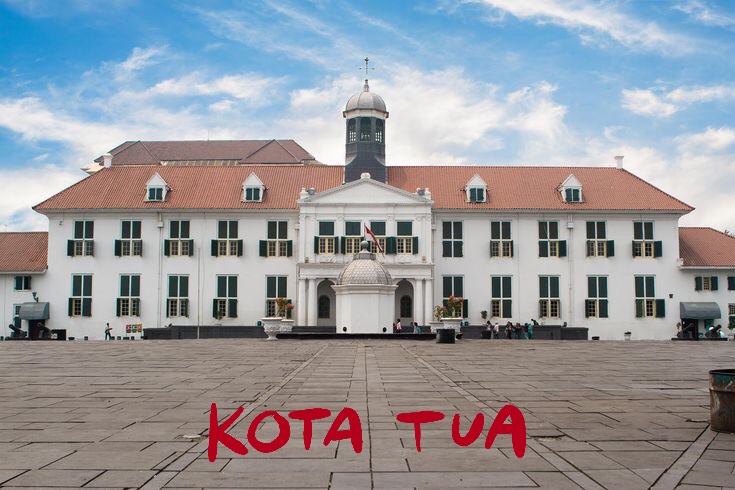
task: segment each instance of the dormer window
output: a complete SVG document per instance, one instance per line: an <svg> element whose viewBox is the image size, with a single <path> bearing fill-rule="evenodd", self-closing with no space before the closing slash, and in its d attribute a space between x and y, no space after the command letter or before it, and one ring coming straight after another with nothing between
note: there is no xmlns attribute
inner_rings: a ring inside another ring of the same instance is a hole
<svg viewBox="0 0 735 490"><path fill-rule="evenodd" d="M166 200L166 196L169 188L164 179L157 173L150 178L146 185L146 201L151 202L162 202Z"/></svg>
<svg viewBox="0 0 735 490"><path fill-rule="evenodd" d="M482 203L487 201L487 183L476 173L465 185L465 189L467 202L474 203Z"/></svg>
<svg viewBox="0 0 735 490"><path fill-rule="evenodd" d="M576 202L581 202L581 188L566 188L565 191L565 201L569 203Z"/></svg>
<svg viewBox="0 0 735 490"><path fill-rule="evenodd" d="M163 201L164 188L162 187L149 187L148 190L148 201Z"/></svg>
<svg viewBox="0 0 735 490"><path fill-rule="evenodd" d="M559 188L562 199L567 203L579 203L583 202L582 187L581 183L572 173L562 183Z"/></svg>
<svg viewBox="0 0 735 490"><path fill-rule="evenodd" d="M263 182L252 172L243 183L243 202L262 202L265 188Z"/></svg>

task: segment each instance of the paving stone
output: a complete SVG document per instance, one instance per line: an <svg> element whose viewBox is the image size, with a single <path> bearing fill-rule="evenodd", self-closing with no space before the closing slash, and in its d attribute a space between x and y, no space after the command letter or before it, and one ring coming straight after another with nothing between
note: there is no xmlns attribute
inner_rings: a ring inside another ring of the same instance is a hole
<svg viewBox="0 0 735 490"><path fill-rule="evenodd" d="M154 471L132 471L128 470L124 471L115 470L106 471L84 486L88 488L108 488L112 487L119 488L123 487L128 488L133 487L137 488L142 486L153 477L157 473Z"/></svg>
<svg viewBox="0 0 735 490"><path fill-rule="evenodd" d="M45 470L31 470L7 482L7 485L19 487L32 487L36 488L41 487L80 487L102 473L101 471L79 470Z"/></svg>

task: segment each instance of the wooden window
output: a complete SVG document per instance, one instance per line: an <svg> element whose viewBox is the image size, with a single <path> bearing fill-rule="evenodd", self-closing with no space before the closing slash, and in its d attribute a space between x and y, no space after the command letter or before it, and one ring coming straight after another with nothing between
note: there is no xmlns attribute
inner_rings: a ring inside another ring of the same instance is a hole
<svg viewBox="0 0 735 490"><path fill-rule="evenodd" d="M610 257L614 256L614 241L606 239L606 223L603 221L586 221L586 232L587 238L586 247L587 257Z"/></svg>
<svg viewBox="0 0 735 490"><path fill-rule="evenodd" d="M566 257L566 240L559 240L559 223L556 221L541 221L538 223L539 227L539 257Z"/></svg>
<svg viewBox="0 0 735 490"><path fill-rule="evenodd" d="M188 293L189 277L185 275L168 275L167 317L189 317L189 304Z"/></svg>
<svg viewBox="0 0 735 490"><path fill-rule="evenodd" d="M169 224L169 239L164 242L164 253L168 256L189 256L193 255L193 240L190 239L190 222L187 220L172 220Z"/></svg>
<svg viewBox="0 0 735 490"><path fill-rule="evenodd" d="M413 318L413 301L411 296L407 295L403 295L400 299L400 318Z"/></svg>
<svg viewBox="0 0 735 490"><path fill-rule="evenodd" d="M92 298L92 274L72 274L72 294L69 300L69 316L91 316Z"/></svg>
<svg viewBox="0 0 735 490"><path fill-rule="evenodd" d="M164 188L160 186L149 186L148 189L148 196L147 201L164 201Z"/></svg>
<svg viewBox="0 0 735 490"><path fill-rule="evenodd" d="M463 257L463 223L460 221L444 221L442 224L442 257Z"/></svg>
<svg viewBox="0 0 735 490"><path fill-rule="evenodd" d="M560 281L558 276L539 276L539 317L544 318L560 318L560 289L559 285Z"/></svg>
<svg viewBox="0 0 735 490"><path fill-rule="evenodd" d="M344 254L354 254L359 252L360 248L360 243L362 240L362 223L359 221L345 221L345 247Z"/></svg>
<svg viewBox="0 0 735 490"><path fill-rule="evenodd" d="M632 243L632 253L633 257L650 258L657 258L662 256L662 241L654 241L654 223L651 221L633 221L634 229L634 239Z"/></svg>
<svg viewBox="0 0 735 490"><path fill-rule="evenodd" d="M124 256L142 256L143 243L141 238L141 221L123 220L121 223L121 239L115 241L114 248L115 256L121 257Z"/></svg>
<svg viewBox="0 0 735 490"><path fill-rule="evenodd" d="M468 201L473 203L486 202L486 197L485 187L477 186L472 186L467 189L468 197Z"/></svg>
<svg viewBox="0 0 735 490"><path fill-rule="evenodd" d="M235 275L218 275L216 278L216 296L213 302L213 317L220 319L225 317L236 318L237 314L238 301L237 282L238 277Z"/></svg>
<svg viewBox="0 0 735 490"><path fill-rule="evenodd" d="M417 237L412 237L413 227L413 221L397 221L396 253L399 255L407 255L416 253L413 246L417 239Z"/></svg>
<svg viewBox="0 0 735 490"><path fill-rule="evenodd" d="M513 257L513 242L511 232L511 221L491 221L490 257Z"/></svg>
<svg viewBox="0 0 735 490"><path fill-rule="evenodd" d="M281 298L287 298L287 276L266 276L266 316L272 317L277 315L278 311L276 299ZM287 310L287 316L290 317L290 310Z"/></svg>
<svg viewBox="0 0 735 490"><path fill-rule="evenodd" d="M443 305L447 306L447 301L450 296L459 297L463 297L463 304L461 310L461 315L464 319L468 317L468 300L464 298L463 285L463 276L442 276Z"/></svg>
<svg viewBox="0 0 735 490"><path fill-rule="evenodd" d="M354 119L350 119L347 123L347 143L354 143L357 141L356 120Z"/></svg>
<svg viewBox="0 0 735 490"><path fill-rule="evenodd" d="M370 229L373 233L378 242L377 245L374 241L370 240L370 251L373 253L377 253L380 251L378 245L379 243L380 249L384 252L386 252L386 226L385 221L370 221Z"/></svg>
<svg viewBox="0 0 735 490"><path fill-rule="evenodd" d="M379 143L383 143L384 141L384 123L381 119L376 119L375 122L375 142Z"/></svg>
<svg viewBox="0 0 735 490"><path fill-rule="evenodd" d="M565 188L565 202L572 203L581 202L581 188Z"/></svg>
<svg viewBox="0 0 735 490"><path fill-rule="evenodd" d="M318 299L318 319L329 319L331 316L331 301L329 297L325 295L321 295ZM273 300L274 308L274 315L275 313L275 300Z"/></svg>
<svg viewBox="0 0 735 490"><path fill-rule="evenodd" d="M67 256L94 256L94 243L93 239L94 233L94 221L80 221L74 221L74 231L73 240L69 240L67 246Z"/></svg>
<svg viewBox="0 0 735 490"><path fill-rule="evenodd" d="M258 202L262 201L262 190L260 186L247 186L244 191L245 197L245 202Z"/></svg>
<svg viewBox="0 0 735 490"><path fill-rule="evenodd" d="M656 317L660 318L665 316L665 300L655 298L655 276L635 276L635 307L636 317Z"/></svg>
<svg viewBox="0 0 735 490"><path fill-rule="evenodd" d="M119 317L140 316L140 275L130 274L124 274L120 276L120 292L117 301L116 315Z"/></svg>
<svg viewBox="0 0 735 490"><path fill-rule="evenodd" d="M217 228L217 239L212 241L212 256L243 256L243 240L238 239L238 220L219 220Z"/></svg>
<svg viewBox="0 0 735 490"><path fill-rule="evenodd" d="M512 299L511 276L491 276L491 317L496 318L512 318Z"/></svg>
<svg viewBox="0 0 735 490"><path fill-rule="evenodd" d="M14 276L14 290L19 291L31 291L31 276L28 275L24 276Z"/></svg>
<svg viewBox="0 0 735 490"><path fill-rule="evenodd" d="M587 285L588 293L585 302L585 317L608 318L608 289L607 276L587 276Z"/></svg>

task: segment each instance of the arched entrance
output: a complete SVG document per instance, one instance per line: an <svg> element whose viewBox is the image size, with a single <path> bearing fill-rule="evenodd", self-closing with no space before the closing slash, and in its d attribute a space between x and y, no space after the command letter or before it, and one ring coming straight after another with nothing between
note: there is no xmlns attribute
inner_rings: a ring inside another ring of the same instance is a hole
<svg viewBox="0 0 735 490"><path fill-rule="evenodd" d="M414 316L414 294L413 285L408 280L404 279L397 283L398 288L396 289L395 296L395 318L401 318L401 325L408 326L413 322Z"/></svg>
<svg viewBox="0 0 735 490"><path fill-rule="evenodd" d="M336 319L336 298L335 293L331 286L335 284L330 280L325 280L320 282L317 288L317 326L334 326Z"/></svg>

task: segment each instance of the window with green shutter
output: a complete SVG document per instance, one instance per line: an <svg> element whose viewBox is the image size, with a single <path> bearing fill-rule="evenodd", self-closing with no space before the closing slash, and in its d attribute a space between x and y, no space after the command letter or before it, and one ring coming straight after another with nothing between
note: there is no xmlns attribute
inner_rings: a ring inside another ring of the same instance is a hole
<svg viewBox="0 0 735 490"><path fill-rule="evenodd" d="M512 318L512 281L511 276L491 276L491 307L490 316L493 318Z"/></svg>
<svg viewBox="0 0 735 490"><path fill-rule="evenodd" d="M266 310L265 314L269 317L275 317L278 313L277 299L280 298L288 299L287 276L266 276ZM287 317L290 318L290 310L287 310Z"/></svg>
<svg viewBox="0 0 735 490"><path fill-rule="evenodd" d="M585 316L588 318L592 317L603 318L608 318L608 293L607 276L587 276L587 298L585 301Z"/></svg>
<svg viewBox="0 0 735 490"><path fill-rule="evenodd" d="M237 318L237 281L238 277L235 275L218 275L216 278L216 296L213 301L213 317L217 319L227 318Z"/></svg>
<svg viewBox="0 0 735 490"><path fill-rule="evenodd" d="M632 253L633 257L646 258L657 258L662 256L662 241L654 241L654 223L651 221L633 221L634 229L634 239L632 243Z"/></svg>
<svg viewBox="0 0 735 490"><path fill-rule="evenodd" d="M464 298L463 283L463 276L442 276L442 282L443 304L446 308L450 296L463 299L461 315L464 319L468 317L468 300Z"/></svg>
<svg viewBox="0 0 735 490"><path fill-rule="evenodd" d="M485 187L479 186L472 186L467 189L468 201L472 203L478 203L486 201L486 197Z"/></svg>
<svg viewBox="0 0 735 490"><path fill-rule="evenodd" d="M345 254L351 255L360 252L360 243L363 239L362 226L362 221L345 221L345 233L344 242L345 242L343 250Z"/></svg>
<svg viewBox="0 0 735 490"><path fill-rule="evenodd" d="M513 250L514 250L511 232L511 221L490 221L490 254L491 258L496 257L513 257Z"/></svg>
<svg viewBox="0 0 735 490"><path fill-rule="evenodd" d="M559 240L559 223L556 221L538 221L539 239L538 243L539 247L539 257L566 257L566 240Z"/></svg>
<svg viewBox="0 0 735 490"><path fill-rule="evenodd" d="M31 284L31 275L26 275L22 276L14 276L14 291L29 291L32 289Z"/></svg>
<svg viewBox="0 0 735 490"><path fill-rule="evenodd" d="M610 257L614 256L614 240L607 240L606 233L606 222L602 221L586 221L586 253L587 257Z"/></svg>
<svg viewBox="0 0 735 490"><path fill-rule="evenodd" d="M219 220L217 223L217 239L212 240L211 245L212 256L218 257L221 256L242 256L244 248L243 240L238 239L238 220Z"/></svg>
<svg viewBox="0 0 735 490"><path fill-rule="evenodd" d="M463 257L463 238L462 227L463 223L460 221L442 221L442 257Z"/></svg>
<svg viewBox="0 0 735 490"><path fill-rule="evenodd" d="M189 301L188 297L189 281L189 277L185 275L168 275L168 285L167 308L166 313L167 317L189 317Z"/></svg>
<svg viewBox="0 0 735 490"><path fill-rule="evenodd" d="M560 278L557 276L539 276L539 318L560 318L561 313L560 306Z"/></svg>
<svg viewBox="0 0 735 490"><path fill-rule="evenodd" d="M292 256L293 250L292 240L288 240L288 221L267 221L267 239L259 241L259 256L264 257L285 257Z"/></svg>
<svg viewBox="0 0 735 490"><path fill-rule="evenodd" d="M119 317L140 317L140 275L134 274L124 274L120 276L120 284L119 295L116 301L116 315Z"/></svg>
<svg viewBox="0 0 735 490"><path fill-rule="evenodd" d="M665 304L664 300L657 300L655 297L655 276L634 276L635 306L636 317L664 317L664 312Z"/></svg>
<svg viewBox="0 0 735 490"><path fill-rule="evenodd" d="M72 293L69 299L69 309L68 313L70 317L79 316L83 316L87 317L91 316L92 296L92 274L72 274Z"/></svg>
<svg viewBox="0 0 735 490"><path fill-rule="evenodd" d="M718 291L718 276L695 276L695 291Z"/></svg>
<svg viewBox="0 0 735 490"><path fill-rule="evenodd" d="M337 249L337 241L335 240L334 221L320 221L318 224L318 236L315 237L315 254L320 255L332 255L339 252Z"/></svg>

